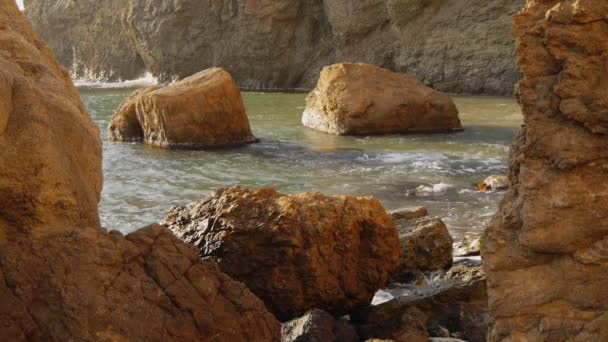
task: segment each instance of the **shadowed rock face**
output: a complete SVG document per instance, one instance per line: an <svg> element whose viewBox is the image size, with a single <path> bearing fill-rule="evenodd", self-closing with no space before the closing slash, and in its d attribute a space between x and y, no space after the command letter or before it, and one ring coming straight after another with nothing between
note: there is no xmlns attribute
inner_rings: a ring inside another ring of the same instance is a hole
<svg viewBox="0 0 608 342"><path fill-rule="evenodd" d="M197 251L179 241L165 228L153 226L125 237L99 228L97 205L101 189L101 145L98 131L86 112L66 72L54 61L48 48L36 38L30 25L12 0L0 0L0 133L0 208L0 341L67 341L71 340L120 341L198 341L211 339L225 341L279 341L280 324L245 286L219 271L216 264L201 261Z"/></svg>
<svg viewBox="0 0 608 342"><path fill-rule="evenodd" d="M209 67L222 66L233 75L241 87L259 89L313 88L322 67L339 62L364 62L412 75L438 90L456 93L491 94L511 94L518 77L514 63L514 51L510 16L523 5L523 0L460 0L447 2L442 0L243 0L226 1L206 0L108 0L101 3L95 0L73 1L26 0L26 12L62 63L71 68L76 77L90 77L105 80L127 79L147 69L165 81L174 78L184 78Z"/></svg>
<svg viewBox="0 0 608 342"><path fill-rule="evenodd" d="M511 186L492 225L488 228L482 244L482 255L485 261L489 285L489 303L493 319L490 332L490 341L524 340L534 341L603 341L608 339L608 186L606 180L608 173L608 42L608 2L601 0L553 1L529 1L526 8L515 17L518 63L523 75L517 93L526 124L512 148L510 160L510 180Z"/></svg>
<svg viewBox="0 0 608 342"><path fill-rule="evenodd" d="M376 291L385 285L391 272L397 267L400 253L397 231L391 219L377 200L364 197L338 196L330 197L315 193L283 195L271 189L263 189L255 191L234 187L220 190L202 201L172 208L163 221L179 238L196 246L204 259L216 259L223 271L246 284L269 308L282 321L297 317L314 308L322 309L336 315L343 315L355 308L369 304Z"/></svg>

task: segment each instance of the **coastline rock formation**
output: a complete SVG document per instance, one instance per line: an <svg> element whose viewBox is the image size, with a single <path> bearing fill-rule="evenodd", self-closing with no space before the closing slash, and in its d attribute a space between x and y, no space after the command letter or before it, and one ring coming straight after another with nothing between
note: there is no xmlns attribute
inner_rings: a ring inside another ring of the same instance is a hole
<svg viewBox="0 0 608 342"><path fill-rule="evenodd" d="M282 327L282 342L357 342L361 341L354 327L347 321L343 319L337 319L326 312L317 309L313 309L301 317L288 322L284 323Z"/></svg>
<svg viewBox="0 0 608 342"><path fill-rule="evenodd" d="M297 318L312 308L322 309L337 316L346 314L353 309L370 303L376 291L385 285L391 272L397 267L400 253L397 231L391 219L377 200L365 197L336 196L328 197L317 193L309 194L282 195L271 189L263 189L254 191L234 187L220 190L202 201L172 208L162 221L179 239L197 246L203 259L215 259L224 272L247 285L281 321Z"/></svg>
<svg viewBox="0 0 608 342"><path fill-rule="evenodd" d="M72 340L105 341L197 341L213 339L220 341L280 341L280 324L245 286L222 273L215 264L201 261L195 249L181 242L165 228L154 226L126 236L100 228L97 207L101 189L101 144L98 131L86 112L68 75L53 58L49 49L35 37L31 26L12 0L0 1L0 188L0 341L67 341Z"/></svg>
<svg viewBox="0 0 608 342"><path fill-rule="evenodd" d="M213 68L198 73L179 82L162 87L152 87L135 91L129 98L125 99L113 116L108 129L109 141L141 141L146 144L164 148L186 148L190 149L223 147L247 144L257 141L252 134L240 91L230 74L220 68Z"/></svg>
<svg viewBox="0 0 608 342"><path fill-rule="evenodd" d="M221 65L233 75L241 87L258 90L313 89L322 67L339 62L363 62L412 75L434 89L452 93L511 95L519 77L514 62L514 40L512 34L511 15L523 6L524 0L458 0L454 1L380 0L257 0L211 1L189 0L107 0L102 3L96 0L25 0L26 14L34 22L36 29L49 44L62 64L71 69L75 79L84 77L107 81L131 79L149 70L163 82L183 78L210 67Z"/></svg>
<svg viewBox="0 0 608 342"><path fill-rule="evenodd" d="M341 63L323 68L320 78L315 89L308 95L302 121L303 125L316 130L332 134L347 135L413 133L432 133L461 131L462 127L455 104L447 94L429 88L409 75L395 73L375 66L364 64Z"/></svg>
<svg viewBox="0 0 608 342"><path fill-rule="evenodd" d="M510 187L494 221L487 230L482 243L482 251L488 279L489 302L492 318L489 341L608 341L608 184L606 180L608 173L608 47L608 3L603 0L530 0L524 10L515 17L518 64L524 76L516 91L524 114L525 124L511 150L510 165Z"/></svg>

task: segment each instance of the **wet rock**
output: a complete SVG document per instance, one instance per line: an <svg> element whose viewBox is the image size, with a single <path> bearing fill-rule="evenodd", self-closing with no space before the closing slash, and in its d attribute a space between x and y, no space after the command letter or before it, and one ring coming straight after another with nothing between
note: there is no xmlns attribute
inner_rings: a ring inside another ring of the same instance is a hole
<svg viewBox="0 0 608 342"><path fill-rule="evenodd" d="M476 256L480 256L480 246L481 236L464 236L461 240L454 244L454 250L453 254L457 257Z"/></svg>
<svg viewBox="0 0 608 342"><path fill-rule="evenodd" d="M376 290L384 286L393 270L397 267L400 253L398 235L392 220L377 200L366 197L337 196L329 197L316 193L283 195L271 189L253 191L234 187L220 190L202 201L172 208L162 222L181 239L196 246L204 259L216 259L224 272L243 282L266 303L267 307L282 321L301 316L310 309L318 308L339 316L357 307L369 304Z"/></svg>
<svg viewBox="0 0 608 342"><path fill-rule="evenodd" d="M419 271L430 271L443 270L449 268L452 263L452 248L453 240L442 220L435 217L423 217L421 218L409 220L405 219L395 220L395 224L399 233L399 239L402 252L399 267L391 277L392 281L398 281L410 278L411 273Z"/></svg>
<svg viewBox="0 0 608 342"><path fill-rule="evenodd" d="M3 226L7 224L16 225L35 234L50 234L50 227L40 231L34 228L43 226L99 226L98 208L99 194L102 186L101 157L101 142L98 129L88 116L76 90L71 84L68 74L55 61L50 50L36 39L30 25L25 20L13 1L4 1L0 7L0 97L0 211L0 246L5 238Z"/></svg>
<svg viewBox="0 0 608 342"><path fill-rule="evenodd" d="M419 218L427 216L428 212L427 208L423 207L413 207L409 208L402 208L391 211L389 211L389 215L395 220L410 220Z"/></svg>
<svg viewBox="0 0 608 342"><path fill-rule="evenodd" d="M356 326L361 336L366 339L378 338L399 341L428 341L433 334L444 334L448 332L451 337L457 337L471 342L486 341L487 324L489 320L487 305L486 284L485 280L477 280L472 283L455 285L449 281L438 287L430 287L409 295L397 298L379 305L366 308L351 315L351 319Z"/></svg>
<svg viewBox="0 0 608 342"><path fill-rule="evenodd" d="M164 148L212 148L248 144L256 141L251 132L240 91L229 73L220 68L212 68L196 74L177 83L162 87L153 87L137 91L123 102L114 114L108 129L109 141L141 141L146 144Z"/></svg>
<svg viewBox="0 0 608 342"><path fill-rule="evenodd" d="M509 180L507 176L499 175L493 175L486 178L483 182L479 184L479 189L484 192L486 191L499 190L505 190L509 188Z"/></svg>
<svg viewBox="0 0 608 342"><path fill-rule="evenodd" d="M517 56L523 79L519 84L517 94L526 124L512 147L509 161L511 186L482 242L482 253L488 278L489 302L492 317L490 341L524 340L535 341L603 341L608 339L608 219L608 183L606 179L608 167L608 120L607 64L608 2L600 0L585 0L567 1L548 0L544 1L528 1L528 6L514 19L518 41Z"/></svg>
<svg viewBox="0 0 608 342"><path fill-rule="evenodd" d="M396 133L425 133L450 132L462 130L456 106L448 95L427 87L411 76L395 73L388 70L365 64L340 63L323 68L320 78L315 89L308 95L306 107L302 119L303 125L322 132L340 135L389 134Z"/></svg>
<svg viewBox="0 0 608 342"><path fill-rule="evenodd" d="M84 77L113 80L134 78L147 69L164 81L183 78L210 67L222 65L235 77L241 87L252 89L312 89L323 66L343 61L359 61L410 74L436 89L452 93L511 95L519 76L515 67L511 15L523 6L524 0L456 0L447 2L404 0L335 0L313 1L289 0L243 0L207 2L196 0L105 0L103 4L96 0L58 0L51 2L43 0L28 0L26 4L26 12L60 60L78 78Z"/></svg>
<svg viewBox="0 0 608 342"><path fill-rule="evenodd" d="M101 145L98 131L86 112L68 75L54 60L48 48L36 38L30 25L13 1L0 1L0 141L0 264L0 341L199 341L204 340L233 341L279 341L280 324L245 286L222 273L215 264L201 261L195 249L177 240L170 231L159 226L149 227L126 237L100 228L97 206L101 189Z"/></svg>
<svg viewBox="0 0 608 342"><path fill-rule="evenodd" d="M354 327L348 322L344 320L335 318L322 310L314 309L305 314L303 317L284 323L282 327L282 342L356 342L360 341L359 337Z"/></svg>

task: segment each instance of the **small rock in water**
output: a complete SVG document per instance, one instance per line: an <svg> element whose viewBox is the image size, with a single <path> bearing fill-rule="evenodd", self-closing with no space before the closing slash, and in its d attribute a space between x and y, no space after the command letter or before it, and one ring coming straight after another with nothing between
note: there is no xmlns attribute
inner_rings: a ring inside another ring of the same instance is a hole
<svg viewBox="0 0 608 342"><path fill-rule="evenodd" d="M501 175L493 175L486 178L483 182L478 184L478 188L481 192L485 192L495 190L505 190L509 188L509 180L507 176Z"/></svg>
<svg viewBox="0 0 608 342"><path fill-rule="evenodd" d="M442 183L437 184L429 185L421 185L414 189L407 192L408 197L409 196L426 197L436 195L440 195L444 194L452 187L450 184Z"/></svg>
<svg viewBox="0 0 608 342"><path fill-rule="evenodd" d="M427 208L423 207L411 207L409 208L402 208L391 211L388 212L391 217L395 220L399 220L403 219L408 220L415 219L423 217L428 216L428 212Z"/></svg>
<svg viewBox="0 0 608 342"><path fill-rule="evenodd" d="M480 236L465 236L462 240L454 244L454 256L458 257L475 256L480 255Z"/></svg>

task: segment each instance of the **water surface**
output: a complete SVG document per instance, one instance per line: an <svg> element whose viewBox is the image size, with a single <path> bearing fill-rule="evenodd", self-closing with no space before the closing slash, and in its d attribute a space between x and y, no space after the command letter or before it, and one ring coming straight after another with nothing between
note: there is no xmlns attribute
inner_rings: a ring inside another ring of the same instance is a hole
<svg viewBox="0 0 608 342"><path fill-rule="evenodd" d="M132 90L81 89L81 95L94 120L100 127L104 141L104 186L100 208L102 222L105 227L128 233L148 224L158 222L170 206L200 199L218 188L235 185L254 188L272 187L286 193L318 191L328 194L371 195L379 199L387 209L409 206L426 206L432 214L442 216L455 237L472 232L480 232L493 214L502 193L477 193L473 185L491 174L503 174L507 172L506 160L508 149L522 121L521 112L515 101L509 98L475 97L455 97L465 129L463 133L428 135L396 135L377 137L340 137L316 132L301 126L300 121L305 101L305 94L279 94L245 93L244 99L254 134L261 139L260 143L241 148L213 151L174 151L158 149L136 144L114 144L107 142L105 131L113 111ZM412 190L422 185L436 186L444 192L415 194Z"/></svg>

